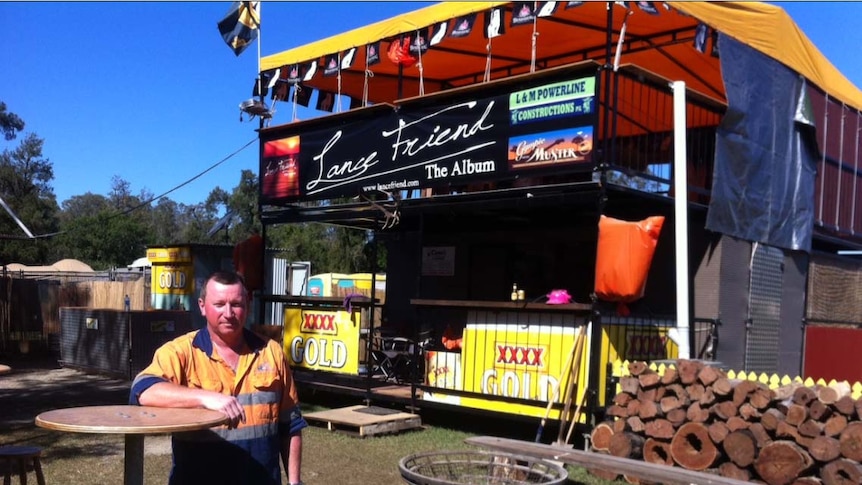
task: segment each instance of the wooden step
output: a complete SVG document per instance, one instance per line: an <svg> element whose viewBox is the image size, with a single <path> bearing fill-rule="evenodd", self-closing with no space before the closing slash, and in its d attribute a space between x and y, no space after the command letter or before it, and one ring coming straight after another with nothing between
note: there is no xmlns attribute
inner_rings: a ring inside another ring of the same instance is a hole
<svg viewBox="0 0 862 485"><path fill-rule="evenodd" d="M421 419L418 415L375 406L356 405L350 407L334 409L306 414L304 416L309 423L318 422L325 424L330 431L337 431L357 435L361 437L390 433L395 433L405 430L421 428Z"/></svg>

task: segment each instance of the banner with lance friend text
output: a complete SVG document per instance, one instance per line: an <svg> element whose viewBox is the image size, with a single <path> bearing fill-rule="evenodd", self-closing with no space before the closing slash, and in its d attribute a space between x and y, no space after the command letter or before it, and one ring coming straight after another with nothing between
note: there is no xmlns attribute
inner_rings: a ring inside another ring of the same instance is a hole
<svg viewBox="0 0 862 485"><path fill-rule="evenodd" d="M510 179L523 175L551 175L592 169L592 158L597 119L597 84L595 69L567 70L532 75L513 82L488 83L487 87L446 92L411 100L398 106L380 105L266 130L261 135L260 187L262 203L272 204L355 196L376 191L389 192Z"/></svg>

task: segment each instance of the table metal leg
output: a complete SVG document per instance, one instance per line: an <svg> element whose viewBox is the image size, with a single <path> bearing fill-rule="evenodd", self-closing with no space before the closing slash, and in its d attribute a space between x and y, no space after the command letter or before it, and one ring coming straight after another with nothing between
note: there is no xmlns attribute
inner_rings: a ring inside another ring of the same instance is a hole
<svg viewBox="0 0 862 485"><path fill-rule="evenodd" d="M143 485L143 471L144 449L144 434L126 434L125 439L124 479L124 485Z"/></svg>

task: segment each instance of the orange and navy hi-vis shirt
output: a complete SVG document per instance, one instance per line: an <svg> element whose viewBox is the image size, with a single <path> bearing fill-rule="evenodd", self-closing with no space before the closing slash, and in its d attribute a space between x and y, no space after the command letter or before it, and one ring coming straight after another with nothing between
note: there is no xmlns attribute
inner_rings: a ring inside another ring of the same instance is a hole
<svg viewBox="0 0 862 485"><path fill-rule="evenodd" d="M299 410L296 388L281 347L276 341L267 339L244 329L245 347L241 353L236 373L214 350L209 332L204 328L176 338L157 349L152 363L135 378L130 393L130 404L139 404L139 396L152 385L161 382L170 382L188 387L209 390L235 396L244 407L246 421L233 430L224 425L207 430L173 434L172 438L173 452L173 465L169 482L172 485L197 483L216 484L281 484L281 472L279 461L283 439L307 426Z"/></svg>

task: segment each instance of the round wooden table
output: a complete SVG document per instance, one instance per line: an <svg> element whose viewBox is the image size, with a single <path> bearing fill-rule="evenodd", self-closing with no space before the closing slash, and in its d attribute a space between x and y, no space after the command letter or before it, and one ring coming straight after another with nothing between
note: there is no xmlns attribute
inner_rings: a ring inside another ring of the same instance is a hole
<svg viewBox="0 0 862 485"><path fill-rule="evenodd" d="M198 430L224 424L228 418L220 412L205 409L167 408L127 405L105 405L60 409L41 413L35 419L35 425L48 429L70 432L125 435L124 485L143 485L144 435L149 434L160 434Z"/></svg>

